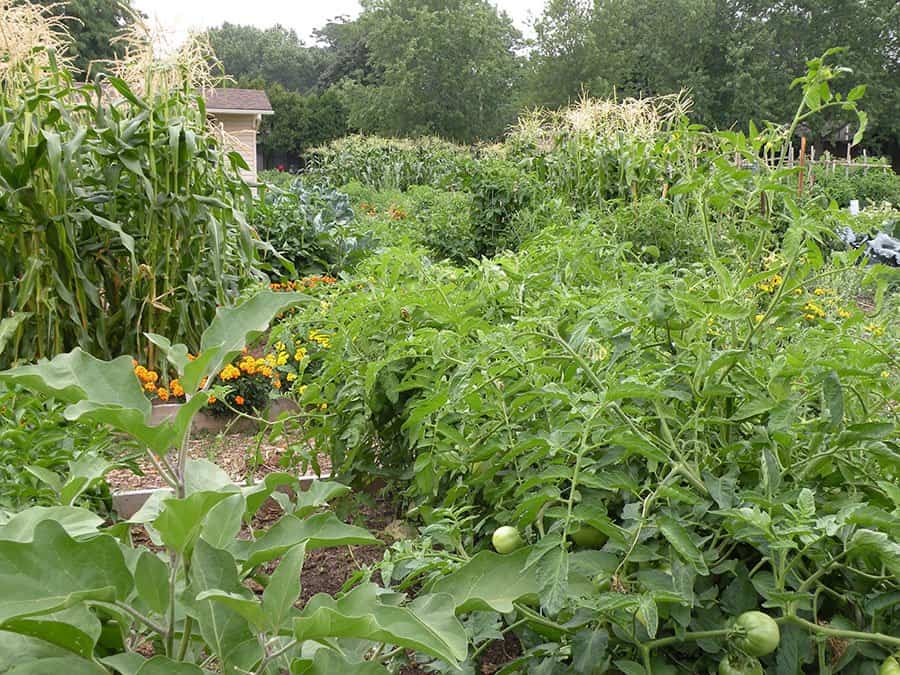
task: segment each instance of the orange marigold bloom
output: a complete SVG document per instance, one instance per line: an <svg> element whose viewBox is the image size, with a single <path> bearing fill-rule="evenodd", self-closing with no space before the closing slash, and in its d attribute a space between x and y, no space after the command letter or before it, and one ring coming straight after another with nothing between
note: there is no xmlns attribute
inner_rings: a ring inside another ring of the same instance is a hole
<svg viewBox="0 0 900 675"><path fill-rule="evenodd" d="M170 382L170 386L171 392L175 397L179 397L184 396L184 391L178 379L175 379Z"/></svg>
<svg viewBox="0 0 900 675"><path fill-rule="evenodd" d="M244 397L237 395L234 400L237 405L244 405L245 401Z"/></svg>
<svg viewBox="0 0 900 675"><path fill-rule="evenodd" d="M157 389L156 393L159 399L163 401L168 401L170 395L168 389L161 387Z"/></svg>
<svg viewBox="0 0 900 675"><path fill-rule="evenodd" d="M208 397L208 404L213 404L217 401L216 397L211 395L211 396Z"/></svg>
<svg viewBox="0 0 900 675"><path fill-rule="evenodd" d="M144 383L143 387L146 391L151 393L156 391L156 387L154 383L150 382L145 382L147 383Z"/></svg>

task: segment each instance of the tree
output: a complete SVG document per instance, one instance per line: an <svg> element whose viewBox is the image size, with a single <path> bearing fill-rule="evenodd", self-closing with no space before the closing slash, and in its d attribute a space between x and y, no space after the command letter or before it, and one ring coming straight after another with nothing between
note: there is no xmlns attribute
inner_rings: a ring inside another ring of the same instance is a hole
<svg viewBox="0 0 900 675"><path fill-rule="evenodd" d="M345 83L342 89L349 111L351 125L367 132L406 135L432 134L463 142L497 137L514 117L512 98L520 74L520 64L515 52L522 38L510 18L485 0L364 0L364 12L359 19L369 51L369 62L377 78L377 84Z"/></svg>
<svg viewBox="0 0 900 675"><path fill-rule="evenodd" d="M287 89L305 93L315 90L320 71L323 67L325 56L322 49L305 46L294 31L278 25L264 30L253 26L231 24L226 22L219 27L210 29L208 33L213 50L221 62L226 73L236 78L260 78L270 83L277 82Z"/></svg>
<svg viewBox="0 0 900 675"><path fill-rule="evenodd" d="M89 69L94 72L98 66L90 67L93 62L108 60L122 55L125 47L113 39L134 21L135 11L131 5L131 0L69 0L65 3L54 0L37 0L35 4L45 5L47 13L54 16L63 17L63 23L73 38L70 48L70 54L73 58L73 67L80 74L88 74Z"/></svg>
<svg viewBox="0 0 900 675"><path fill-rule="evenodd" d="M266 160L267 166L277 162L299 163L301 158L307 150L348 134L347 113L337 92L333 89L320 93L303 94L287 89L278 83L267 83L261 79L243 78L237 81L239 86L247 88L264 89L272 105L274 115L263 117L258 134L258 146Z"/></svg>
<svg viewBox="0 0 900 675"><path fill-rule="evenodd" d="M534 49L529 61L521 98L521 106L558 107L573 102L584 92L593 89L606 90L606 82L598 82L598 65L596 59L596 48L591 30L592 6L585 0L548 0L542 15L534 22L535 40Z"/></svg>
<svg viewBox="0 0 900 675"><path fill-rule="evenodd" d="M365 84L373 84L378 80L369 59L369 49L366 41L365 26L358 20L349 21L345 16L340 19L327 23L323 28L316 30L314 34L324 53L324 63L318 79L319 90L324 90L345 80L349 80Z"/></svg>

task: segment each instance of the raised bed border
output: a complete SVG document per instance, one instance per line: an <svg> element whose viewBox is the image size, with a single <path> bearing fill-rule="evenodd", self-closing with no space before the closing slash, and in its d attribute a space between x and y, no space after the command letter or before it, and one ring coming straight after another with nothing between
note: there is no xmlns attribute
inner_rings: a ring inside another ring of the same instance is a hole
<svg viewBox="0 0 900 675"><path fill-rule="evenodd" d="M258 431L261 425L255 420L246 418L235 419L213 415L205 411L199 411L192 420L192 432L202 432L215 434L227 431L231 433L252 433ZM117 491L112 493L112 507L120 518L129 519L142 507L151 494L162 488L145 488L147 489ZM299 406L292 400L285 398L273 399L261 416L268 421L274 421L285 412L296 413L300 411ZM176 415L182 403L163 403L152 406L151 424L156 425ZM298 476L300 490L307 490L313 481L330 478L330 473L326 472L319 476ZM240 488L241 484L235 483Z"/></svg>

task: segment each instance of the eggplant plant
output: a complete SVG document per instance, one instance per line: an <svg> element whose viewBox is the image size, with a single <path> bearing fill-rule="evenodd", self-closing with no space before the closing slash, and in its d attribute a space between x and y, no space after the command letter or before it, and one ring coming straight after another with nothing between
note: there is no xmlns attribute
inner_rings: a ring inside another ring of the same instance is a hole
<svg viewBox="0 0 900 675"><path fill-rule="evenodd" d="M167 356L183 383L187 400L172 419L151 425L151 408L133 374L129 356L103 362L78 349L41 362L0 372L0 380L63 401L66 419L99 422L140 442L168 486L155 492L129 522L111 525L73 502L82 485L60 484L61 506L27 508L0 526L0 671L45 673L62 666L77 674L119 673L126 675L225 673L328 673L343 669L367 673L388 672L382 664L407 648L454 665L466 659L466 631L455 615L457 602L450 593L423 594L411 601L366 582L337 598L319 593L298 609L305 553L323 547L379 543L367 530L344 523L324 508L329 500L347 494L350 489L336 482L316 482L304 492L295 476L275 472L254 485L236 486L224 471L211 462L187 458L192 418L208 401L207 382L282 311L307 299L303 294L263 292L235 308L221 308L202 336L200 354L189 360L187 348L156 335L148 336ZM253 516L270 496L283 507L284 516L266 531L253 529ZM136 546L130 535L132 525L144 526L154 547ZM265 590L255 595L245 582L254 579Z"/></svg>

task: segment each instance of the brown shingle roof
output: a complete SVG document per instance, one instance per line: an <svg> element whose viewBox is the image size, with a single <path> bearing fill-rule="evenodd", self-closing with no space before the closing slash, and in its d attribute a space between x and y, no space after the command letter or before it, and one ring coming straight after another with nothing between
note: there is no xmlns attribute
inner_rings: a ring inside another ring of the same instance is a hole
<svg viewBox="0 0 900 675"><path fill-rule="evenodd" d="M218 88L207 91L205 98L207 110L212 111L222 110L226 111L231 110L262 112L271 112L272 108L269 99L264 91L254 89Z"/></svg>

